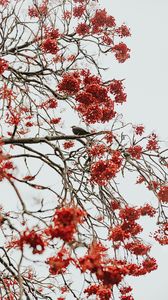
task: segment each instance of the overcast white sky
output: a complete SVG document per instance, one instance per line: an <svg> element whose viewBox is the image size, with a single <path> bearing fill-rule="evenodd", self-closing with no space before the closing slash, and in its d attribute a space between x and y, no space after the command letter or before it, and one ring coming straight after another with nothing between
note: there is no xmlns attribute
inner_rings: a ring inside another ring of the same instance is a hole
<svg viewBox="0 0 168 300"><path fill-rule="evenodd" d="M110 13L120 22L124 22L131 28L132 36L127 43L132 50L131 59L123 64L116 64L112 62L112 74L121 74L125 79L128 95L128 103L126 107L126 115L129 120L133 120L135 122L143 122L150 129L156 128L159 133L164 137L168 138L167 127L166 121L167 117L168 100L167 97L168 75L168 36L167 32L168 28L168 0L163 0L100 0L100 3L107 8Z"/></svg>
<svg viewBox="0 0 168 300"><path fill-rule="evenodd" d="M168 140L168 98L167 94L168 80L168 36L167 32L168 28L168 0L163 0L100 0L100 2L120 23L125 22L131 28L132 36L127 42L132 51L130 60L123 64L118 64L111 61L111 71L112 76L120 78L126 78L125 83L127 90L128 98L128 102L123 110L126 119L133 122L134 124L143 123L149 131L155 129L162 139ZM144 277L132 281L135 291L134 295L136 300L168 300L168 292L167 288L168 280L167 271L168 251L167 247L155 247L152 254L158 258L159 266L158 270ZM139 196L146 196L145 192ZM149 226L147 221L146 226Z"/></svg>

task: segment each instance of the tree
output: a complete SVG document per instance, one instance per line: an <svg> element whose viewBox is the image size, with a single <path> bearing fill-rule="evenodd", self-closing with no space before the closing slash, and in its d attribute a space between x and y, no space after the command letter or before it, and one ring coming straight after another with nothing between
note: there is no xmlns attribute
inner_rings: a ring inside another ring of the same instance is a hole
<svg viewBox="0 0 168 300"><path fill-rule="evenodd" d="M103 57L115 58L119 63L124 63L130 56L130 50L122 40L131 35L130 30L125 24L117 25L114 17L110 15L94 0L47 0L41 1L0 0L1 11L0 37L1 41L0 74L1 119L0 168L1 192L10 193L10 200L7 196L6 204L1 207L0 221L1 233L0 259L1 271L0 285L1 289L0 299L89 299L110 299L133 300L132 289L129 285L129 276L142 276L157 269L157 261L150 255L151 245L143 240L144 229L140 221L145 217L155 218L159 228L153 233L153 238L163 245L168 245L168 225L166 211L168 200L167 169L168 165L167 150L162 148L156 133L145 133L144 125L126 124L119 111L119 106L124 104L127 98L123 79L110 78L106 79L107 69L103 64ZM137 206L131 204L121 192L122 181L126 181L130 188L132 179L137 185L141 184L153 193L156 199L154 207L148 203ZM69 131L72 125L82 127L83 131L77 130Z"/></svg>

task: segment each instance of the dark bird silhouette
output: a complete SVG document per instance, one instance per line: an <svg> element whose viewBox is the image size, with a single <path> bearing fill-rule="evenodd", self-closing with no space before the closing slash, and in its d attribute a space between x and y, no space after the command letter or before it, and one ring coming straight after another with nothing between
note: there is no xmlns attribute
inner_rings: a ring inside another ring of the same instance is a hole
<svg viewBox="0 0 168 300"><path fill-rule="evenodd" d="M85 135L89 134L89 132L82 128L75 126L70 127L72 128L72 132L76 135Z"/></svg>

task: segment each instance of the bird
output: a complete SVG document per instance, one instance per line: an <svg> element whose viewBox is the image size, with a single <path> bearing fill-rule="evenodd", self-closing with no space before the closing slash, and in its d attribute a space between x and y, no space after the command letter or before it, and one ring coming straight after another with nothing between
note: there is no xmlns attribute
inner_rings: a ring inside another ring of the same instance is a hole
<svg viewBox="0 0 168 300"><path fill-rule="evenodd" d="M72 132L76 135L80 135L78 136L82 135L86 135L91 133L82 128L75 126L70 127L72 128Z"/></svg>

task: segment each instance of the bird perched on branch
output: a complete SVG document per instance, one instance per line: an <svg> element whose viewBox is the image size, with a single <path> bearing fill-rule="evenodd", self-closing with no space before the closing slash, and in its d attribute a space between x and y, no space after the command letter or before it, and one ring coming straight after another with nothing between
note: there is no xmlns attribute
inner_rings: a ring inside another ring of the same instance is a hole
<svg viewBox="0 0 168 300"><path fill-rule="evenodd" d="M72 132L76 135L85 135L89 134L89 132L82 128L75 126L70 127L72 128Z"/></svg>

